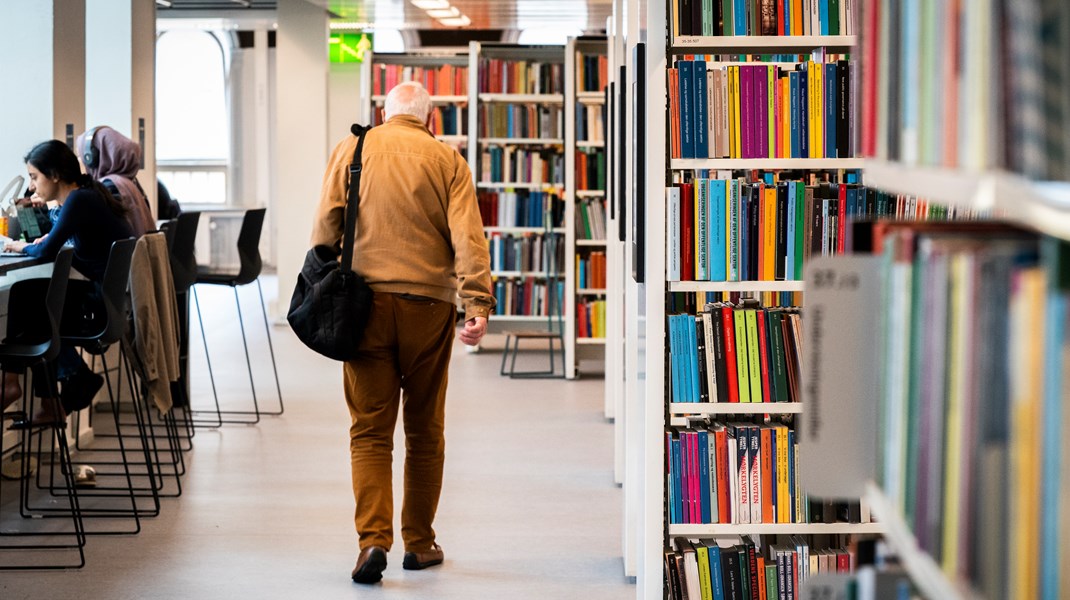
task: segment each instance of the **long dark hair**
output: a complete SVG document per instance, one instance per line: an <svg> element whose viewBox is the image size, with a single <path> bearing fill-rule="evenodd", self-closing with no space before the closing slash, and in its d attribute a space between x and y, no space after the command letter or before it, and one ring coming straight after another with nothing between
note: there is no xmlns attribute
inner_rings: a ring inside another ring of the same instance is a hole
<svg viewBox="0 0 1070 600"><path fill-rule="evenodd" d="M32 165L45 176L51 178L56 178L63 182L76 184L79 188L93 190L103 198L107 207L117 216L124 217L128 209L100 183L88 175L82 173L77 157L65 143L54 139L37 144L24 156L24 162Z"/></svg>

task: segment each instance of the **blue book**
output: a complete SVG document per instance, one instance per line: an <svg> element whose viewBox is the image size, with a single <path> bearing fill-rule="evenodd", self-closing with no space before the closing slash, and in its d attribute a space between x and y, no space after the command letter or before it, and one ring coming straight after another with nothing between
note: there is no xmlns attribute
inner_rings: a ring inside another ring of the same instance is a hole
<svg viewBox="0 0 1070 600"><path fill-rule="evenodd" d="M715 543L708 546L708 555L712 593L713 600L725 600L724 586L724 582L721 563L721 548Z"/></svg>
<svg viewBox="0 0 1070 600"><path fill-rule="evenodd" d="M786 226L787 230L786 239L787 253L785 271L785 279L789 281L795 280L802 275L795 273L795 251L796 245L795 241L796 231L796 212L797 208L796 195L796 187L800 182L792 181L788 181L787 211Z"/></svg>
<svg viewBox="0 0 1070 600"><path fill-rule="evenodd" d="M709 158L709 141L708 137L709 125L709 107L706 64L704 61L693 61L693 87L694 97L692 102L694 119L693 126L695 146L694 158Z"/></svg>
<svg viewBox="0 0 1070 600"><path fill-rule="evenodd" d="M711 523L711 502L709 484L709 467L708 450L709 436L708 431L700 429L697 433L697 438L699 458L700 500L701 523L706 524Z"/></svg>
<svg viewBox="0 0 1070 600"><path fill-rule="evenodd" d="M676 491L673 484L673 476L674 472L672 444L673 444L673 435L671 431L665 432L665 455L668 466L666 473L666 502L668 517L668 523L673 524L678 523L675 508L675 499Z"/></svg>
<svg viewBox="0 0 1070 600"><path fill-rule="evenodd" d="M800 152L798 157L805 158L810 158L809 137L809 111L808 78L807 63L802 63L799 67L798 73L799 105L799 124Z"/></svg>
<svg viewBox="0 0 1070 600"><path fill-rule="evenodd" d="M824 97L825 112L824 116L825 124L825 154L826 158L834 158L838 157L837 148L837 129L838 111L837 104L838 96L836 87L837 77L837 64L828 62L824 67L824 80L825 84Z"/></svg>
<svg viewBox="0 0 1070 600"><path fill-rule="evenodd" d="M1041 502L1041 598L1056 598L1059 594L1060 565L1065 565L1067 549L1059 546L1059 516L1060 510L1061 462L1070 458L1062 455L1060 445L1066 432L1061 429L1064 407L1061 395L1062 385L1062 341L1065 335L1067 304L1067 296L1051 287L1047 292L1046 341L1047 348L1044 353L1045 372L1043 407L1044 420L1042 477L1043 487ZM1046 257L1054 257L1058 243L1052 237L1044 240L1043 250ZM1057 263L1062 261L1045 260L1050 263Z"/></svg>
<svg viewBox="0 0 1070 600"><path fill-rule="evenodd" d="M670 315L668 319L670 342L670 363L672 371L672 402L677 403L682 402L683 393L682 395L683 386L681 364L682 366L679 324L678 315Z"/></svg>
<svg viewBox="0 0 1070 600"><path fill-rule="evenodd" d="M691 389L691 393L690 402L698 403L701 398L699 377L697 331L695 319L692 315L684 315L685 320L684 325L687 330L689 366L689 378Z"/></svg>
<svg viewBox="0 0 1070 600"><path fill-rule="evenodd" d="M693 180L695 201L694 228L694 235L696 247L695 273L697 281L708 281L710 276L709 264L710 254L709 244L710 190L709 180L700 176Z"/></svg>
<svg viewBox="0 0 1070 600"><path fill-rule="evenodd" d="M678 95L680 106L680 113L679 118L681 142L681 158L688 159L695 158L695 141L694 122L695 118L694 97L693 91L694 83L693 79L694 63L686 60L677 62L678 74Z"/></svg>
<svg viewBox="0 0 1070 600"><path fill-rule="evenodd" d="M733 14L735 19L734 28L734 35L749 35L747 24L747 0L734 0Z"/></svg>
<svg viewBox="0 0 1070 600"><path fill-rule="evenodd" d="M800 136L800 97L799 82L800 76L798 72L793 71L788 74L789 82L789 96L790 142L791 147L789 156L794 158L803 157Z"/></svg>
<svg viewBox="0 0 1070 600"><path fill-rule="evenodd" d="M683 510L682 491L681 468L682 468L681 443L679 437L674 437L672 441L673 489L675 493L674 495L672 508L675 509L676 517L676 523L686 523Z"/></svg>
<svg viewBox="0 0 1070 600"><path fill-rule="evenodd" d="M819 0L819 11L820 31L820 35L829 35L829 0Z"/></svg>
<svg viewBox="0 0 1070 600"><path fill-rule="evenodd" d="M726 231L727 226L726 215L727 200L725 180L714 179L709 181L709 187L710 197L709 201L710 215L708 220L709 228L708 246L709 254L708 262L709 270L709 280L714 281L725 281L727 277L726 256L727 252Z"/></svg>
<svg viewBox="0 0 1070 600"><path fill-rule="evenodd" d="M782 0L781 5L781 12L783 18L779 19L778 28L778 35L784 36L785 35L791 35L791 8L790 10L791 0Z"/></svg>
<svg viewBox="0 0 1070 600"><path fill-rule="evenodd" d="M739 280L744 281L749 280L749 205L749 201L751 186L744 184L740 184L740 216L738 232L739 240Z"/></svg>

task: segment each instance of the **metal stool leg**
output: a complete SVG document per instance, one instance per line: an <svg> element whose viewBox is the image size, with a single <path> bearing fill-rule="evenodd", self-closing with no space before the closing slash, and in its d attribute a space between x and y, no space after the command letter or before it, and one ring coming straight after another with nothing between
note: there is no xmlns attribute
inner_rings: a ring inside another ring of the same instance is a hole
<svg viewBox="0 0 1070 600"><path fill-rule="evenodd" d="M284 414L284 407L278 375L272 340L271 332L266 313L266 306L264 300L261 283L258 277L256 280L258 290L268 345L269 349L279 402L279 408L278 412L265 412L264 414L276 416Z"/></svg>

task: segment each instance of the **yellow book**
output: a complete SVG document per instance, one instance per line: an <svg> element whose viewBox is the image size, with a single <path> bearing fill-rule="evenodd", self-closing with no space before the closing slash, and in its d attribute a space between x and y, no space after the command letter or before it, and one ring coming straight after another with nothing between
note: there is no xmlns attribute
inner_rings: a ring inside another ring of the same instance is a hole
<svg viewBox="0 0 1070 600"><path fill-rule="evenodd" d="M764 260L761 267L765 275L760 279L770 281L775 280L776 270L776 247L777 191L775 187L769 186L765 190L763 221L758 225L764 229Z"/></svg>
<svg viewBox="0 0 1070 600"><path fill-rule="evenodd" d="M767 76L766 86L767 88L767 117L768 147L767 158L776 158L776 116L775 112L776 98L776 73L777 69L774 65L770 65L766 68Z"/></svg>
<svg viewBox="0 0 1070 600"><path fill-rule="evenodd" d="M777 510L776 523L789 523L791 519L791 512L789 504L790 496L788 488L790 483L788 465L788 428L784 425L777 425L775 429L776 441L776 460Z"/></svg>
<svg viewBox="0 0 1070 600"><path fill-rule="evenodd" d="M1042 437L1040 431L1041 378L1027 375L1041 372L1042 366L1041 356L1042 346L1038 341L1044 339L1043 322L1044 310L1043 291L1046 285L1043 271L1035 268L1021 271L1019 278L1019 291L1011 297L1011 333L1010 354L1013 358L1012 372L1021 373L1022 377L1013 377L1011 384L1011 473L1009 510L1011 538L1008 550L1011 556L1010 587L1021 598L1038 598L1038 579L1040 534L1039 505Z"/></svg>
<svg viewBox="0 0 1070 600"><path fill-rule="evenodd" d="M816 126L817 158L825 158L825 118L824 101L825 97L824 88L824 65L821 63L814 63L814 71L816 78L814 89L816 111Z"/></svg>
<svg viewBox="0 0 1070 600"><path fill-rule="evenodd" d="M749 380L749 357L744 310L733 310L735 334L737 365L737 374L739 403L751 403ZM760 395L756 401L760 401Z"/></svg>
<svg viewBox="0 0 1070 600"><path fill-rule="evenodd" d="M731 85L729 98L731 118L731 123L730 123L732 151L731 158L741 158L741 140L740 123L741 121L740 108L739 66L733 66L729 68Z"/></svg>
<svg viewBox="0 0 1070 600"><path fill-rule="evenodd" d="M763 402L763 391L761 378L760 361L756 309L746 309L742 311L745 316L750 391L749 392L751 402Z"/></svg>
<svg viewBox="0 0 1070 600"><path fill-rule="evenodd" d="M945 476L942 565L944 571L952 580L958 577L958 538L961 525L959 508L961 497L960 488L962 484L962 434L963 404L966 381L964 360L968 360L965 336L968 332L969 322L965 322L969 301L969 292L972 287L967 287L968 259L964 254L956 254L951 258L950 271L949 349L948 353L946 418L944 439L946 451Z"/></svg>

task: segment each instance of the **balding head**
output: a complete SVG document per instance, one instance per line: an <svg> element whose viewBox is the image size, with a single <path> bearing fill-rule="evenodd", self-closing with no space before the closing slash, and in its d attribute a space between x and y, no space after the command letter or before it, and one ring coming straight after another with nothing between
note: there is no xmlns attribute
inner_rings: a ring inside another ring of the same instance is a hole
<svg viewBox="0 0 1070 600"><path fill-rule="evenodd" d="M386 96L384 111L386 121L397 115L412 115L422 122L426 122L431 110L431 98L427 91L420 83L411 81L398 84Z"/></svg>

